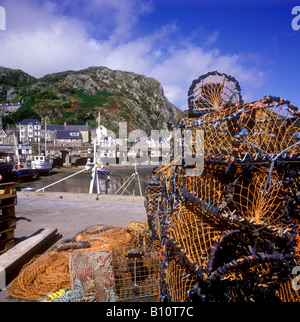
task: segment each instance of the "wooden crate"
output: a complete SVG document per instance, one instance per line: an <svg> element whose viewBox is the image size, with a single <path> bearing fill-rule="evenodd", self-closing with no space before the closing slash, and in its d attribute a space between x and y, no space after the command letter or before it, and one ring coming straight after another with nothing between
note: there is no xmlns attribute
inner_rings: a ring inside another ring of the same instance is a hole
<svg viewBox="0 0 300 322"><path fill-rule="evenodd" d="M14 231L16 227L15 205L17 204L17 200L16 185L15 183L5 183L0 185L0 243L0 255L13 247L14 247Z"/></svg>
<svg viewBox="0 0 300 322"><path fill-rule="evenodd" d="M14 230L16 227L16 217L14 216L10 216L12 217L6 217L5 219L1 220L0 221L0 235L1 233L1 232L6 230L9 229L13 228Z"/></svg>
<svg viewBox="0 0 300 322"><path fill-rule="evenodd" d="M16 183L12 183L14 182L10 183L4 183L0 184L0 194L1 196L10 195L16 195Z"/></svg>
<svg viewBox="0 0 300 322"><path fill-rule="evenodd" d="M0 184L0 208L2 209L8 207L10 207L16 205L17 201L16 183L4 183L4 184Z"/></svg>
<svg viewBox="0 0 300 322"><path fill-rule="evenodd" d="M0 242L0 255L13 248L15 244L14 241L14 239L4 242Z"/></svg>
<svg viewBox="0 0 300 322"><path fill-rule="evenodd" d="M2 208L1 207L0 205L0 222L12 217L15 217L15 208L14 204L13 206L9 205L11 206L6 206Z"/></svg>
<svg viewBox="0 0 300 322"><path fill-rule="evenodd" d="M10 228L0 232L0 254L1 254L10 249L14 246L14 229L16 228Z"/></svg>
<svg viewBox="0 0 300 322"><path fill-rule="evenodd" d="M9 228L0 232L0 243L3 243L12 239L14 239L14 229L16 228Z"/></svg>

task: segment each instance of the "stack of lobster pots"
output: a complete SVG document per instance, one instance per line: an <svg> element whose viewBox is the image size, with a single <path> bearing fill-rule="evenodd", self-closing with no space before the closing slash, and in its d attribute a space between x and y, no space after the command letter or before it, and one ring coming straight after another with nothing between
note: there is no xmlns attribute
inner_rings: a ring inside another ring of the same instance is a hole
<svg viewBox="0 0 300 322"><path fill-rule="evenodd" d="M145 202L153 243L160 253L159 278L160 300L168 302L245 302L300 301L300 293L297 285L293 288L291 279L294 268L298 269L300 262L300 180L300 110L288 101L278 97L266 96L254 102L244 103L239 84L233 77L216 71L201 76L192 83L188 93L189 117L181 119L174 127L174 133L171 143L170 162L154 170L151 176L152 182L147 185L145 195Z"/></svg>

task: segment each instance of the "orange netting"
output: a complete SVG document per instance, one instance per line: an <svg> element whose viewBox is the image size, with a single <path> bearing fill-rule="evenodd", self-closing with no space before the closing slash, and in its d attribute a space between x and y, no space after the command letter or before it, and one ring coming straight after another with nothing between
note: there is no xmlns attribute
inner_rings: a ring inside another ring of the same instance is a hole
<svg viewBox="0 0 300 322"><path fill-rule="evenodd" d="M94 276L93 269L88 269L91 264L97 265L101 265L105 256L100 256L100 254L110 253L117 249L124 257L128 250L134 247L141 247L147 240L149 233L149 229L145 223L133 222L126 227L118 227L101 225L88 228L78 233L72 241L64 243L54 247L51 251L39 256L35 257L23 267L17 277L11 284L8 290L9 294L14 297L34 301L43 299L47 294L56 292L62 289L71 289L71 279L76 279L80 271L80 267L84 267L84 274L90 279L90 283ZM106 285L96 281L94 286L98 291L95 297L98 301L99 298L108 299L104 295L99 293L100 288L99 285ZM81 281L85 289L87 284L82 277ZM70 272L70 266L71 262L75 273ZM85 258L85 260L78 264L79 258ZM98 262L92 259L97 258ZM87 271L92 271L92 275Z"/></svg>

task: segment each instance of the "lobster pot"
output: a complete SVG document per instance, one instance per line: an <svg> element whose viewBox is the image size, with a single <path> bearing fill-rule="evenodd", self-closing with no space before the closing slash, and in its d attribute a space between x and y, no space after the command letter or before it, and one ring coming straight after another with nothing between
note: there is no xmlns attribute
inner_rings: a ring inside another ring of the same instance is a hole
<svg viewBox="0 0 300 322"><path fill-rule="evenodd" d="M112 256L112 261L114 280L114 292L118 301L134 301L138 299L145 299L155 300L158 295L158 287L157 283L158 277L158 269L159 265L158 260L158 252L154 250L132 249L133 250L119 251L113 251Z"/></svg>
<svg viewBox="0 0 300 322"><path fill-rule="evenodd" d="M85 253L78 251L69 254L70 258L70 267L71 289L76 292L79 284L81 286L82 298L86 298L90 301L103 302L115 302L113 271L111 262L112 258L112 254L108 251L104 251Z"/></svg>
<svg viewBox="0 0 300 322"><path fill-rule="evenodd" d="M298 293L291 290L291 277L293 267L298 266L300 257L299 210L300 206L299 189L300 123L299 110L288 101L278 97L266 97L251 103L244 103L240 94L240 86L233 77L213 71L194 81L188 92L189 118L181 119L175 127L177 131L174 137L170 163L155 170L153 174L157 178L156 187L152 184L146 192L146 208L150 227L155 238L160 242L155 244L160 252L159 281L161 301L226 302L265 301L299 301Z"/></svg>
<svg viewBox="0 0 300 322"><path fill-rule="evenodd" d="M148 221L148 225L151 232L151 236L152 242L158 246L161 240L165 233L166 229L166 220L165 215L166 209L166 205L164 189L160 184L152 183L148 183L145 190L145 205Z"/></svg>
<svg viewBox="0 0 300 322"><path fill-rule="evenodd" d="M190 265L186 258L177 251L168 246L167 246L164 253L164 257L160 265L160 270L161 272L159 281L160 289L160 300L164 302L184 302L187 300L189 292L197 285L197 279L193 269L191 269Z"/></svg>
<svg viewBox="0 0 300 322"><path fill-rule="evenodd" d="M16 226L15 206L17 202L16 187L16 183L8 183L4 184L0 184L0 207L1 211L0 216L0 255L10 249L14 246L14 231Z"/></svg>

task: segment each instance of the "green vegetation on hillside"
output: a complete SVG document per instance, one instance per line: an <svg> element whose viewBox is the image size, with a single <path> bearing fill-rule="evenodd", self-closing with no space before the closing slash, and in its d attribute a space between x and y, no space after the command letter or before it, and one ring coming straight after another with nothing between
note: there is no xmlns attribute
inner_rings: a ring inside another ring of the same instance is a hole
<svg viewBox="0 0 300 322"><path fill-rule="evenodd" d="M23 86L32 85L36 80L35 78L27 74L20 70L16 70L0 67L0 86L8 86L10 87L19 88Z"/></svg>
<svg viewBox="0 0 300 322"><path fill-rule="evenodd" d="M107 103L112 94L106 91L102 91L93 96L91 95L85 94L83 90L73 90L71 94L68 97L62 93L56 94L52 89L47 89L39 92L29 91L23 92L25 99L25 104L15 113L3 117L3 126L5 127L9 124L15 124L26 118L34 118L39 120L43 117L50 115L52 120L50 123L59 124L65 124L63 123L78 125L83 125L87 123L92 127L97 125L96 118L100 108L103 104Z"/></svg>
<svg viewBox="0 0 300 322"><path fill-rule="evenodd" d="M94 107L99 107L108 102L109 97L113 96L114 95L106 91L103 91L99 92L95 95L91 95L85 94L83 90L75 90L74 93L73 97L77 97L80 101L80 106L84 109L90 109Z"/></svg>

